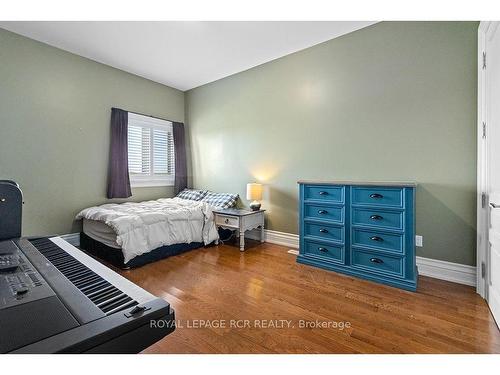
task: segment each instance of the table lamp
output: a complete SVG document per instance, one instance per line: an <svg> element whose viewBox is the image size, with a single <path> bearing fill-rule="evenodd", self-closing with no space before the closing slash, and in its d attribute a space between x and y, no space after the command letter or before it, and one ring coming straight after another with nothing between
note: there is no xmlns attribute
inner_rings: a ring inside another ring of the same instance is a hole
<svg viewBox="0 0 500 375"><path fill-rule="evenodd" d="M262 200L262 185L257 183L248 183L247 186L247 199L252 201L250 204L250 208L255 211L259 210L261 206L260 200Z"/></svg>

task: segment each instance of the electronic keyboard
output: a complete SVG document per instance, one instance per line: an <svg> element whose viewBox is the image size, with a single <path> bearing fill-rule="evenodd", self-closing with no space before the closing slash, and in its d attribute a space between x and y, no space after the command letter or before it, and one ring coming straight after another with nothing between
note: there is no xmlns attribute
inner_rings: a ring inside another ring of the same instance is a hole
<svg viewBox="0 0 500 375"><path fill-rule="evenodd" d="M19 238L0 242L0 353L138 353L175 330L174 312L168 302L156 297L105 266L59 237L31 239Z"/></svg>

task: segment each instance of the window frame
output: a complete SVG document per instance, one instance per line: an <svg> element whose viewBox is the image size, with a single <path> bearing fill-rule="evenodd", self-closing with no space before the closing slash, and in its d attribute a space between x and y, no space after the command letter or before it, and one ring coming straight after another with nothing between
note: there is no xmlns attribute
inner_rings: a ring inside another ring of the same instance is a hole
<svg viewBox="0 0 500 375"><path fill-rule="evenodd" d="M172 167L173 173L169 175L154 175L154 134L153 130L156 129L166 130L173 134L173 125L171 121L164 120L152 117L137 114L129 112L128 115L128 127L132 126L150 129L150 171L148 175L141 175L130 173L130 166L128 171L131 187L155 187L174 186L175 178L175 145L173 145L174 149L174 156L172 160L174 164ZM127 131L127 138L128 136L128 129Z"/></svg>

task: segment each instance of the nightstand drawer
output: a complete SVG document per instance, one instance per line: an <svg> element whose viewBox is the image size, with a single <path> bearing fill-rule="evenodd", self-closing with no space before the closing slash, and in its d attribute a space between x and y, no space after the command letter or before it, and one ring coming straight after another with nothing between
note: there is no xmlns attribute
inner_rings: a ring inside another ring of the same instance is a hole
<svg viewBox="0 0 500 375"><path fill-rule="evenodd" d="M216 225L224 226L229 227L239 228L239 217L217 214L215 218L215 221Z"/></svg>

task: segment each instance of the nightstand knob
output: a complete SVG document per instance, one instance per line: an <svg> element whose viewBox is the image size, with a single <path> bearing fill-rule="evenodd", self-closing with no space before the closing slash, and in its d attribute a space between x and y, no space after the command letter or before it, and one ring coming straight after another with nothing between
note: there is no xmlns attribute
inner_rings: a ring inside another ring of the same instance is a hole
<svg viewBox="0 0 500 375"><path fill-rule="evenodd" d="M225 220L226 225L227 224L229 223L229 219L227 217Z"/></svg>

